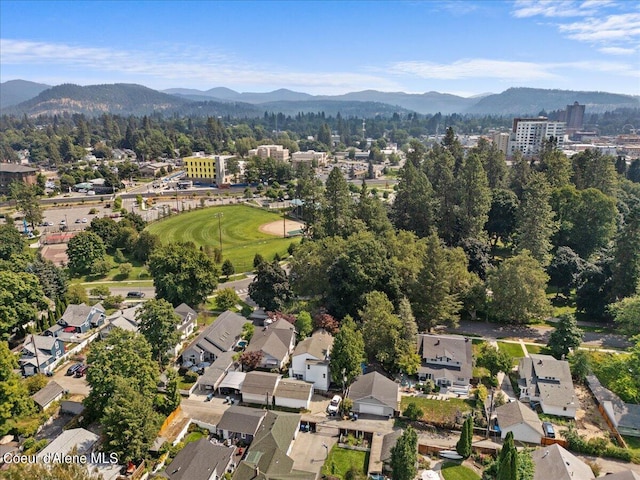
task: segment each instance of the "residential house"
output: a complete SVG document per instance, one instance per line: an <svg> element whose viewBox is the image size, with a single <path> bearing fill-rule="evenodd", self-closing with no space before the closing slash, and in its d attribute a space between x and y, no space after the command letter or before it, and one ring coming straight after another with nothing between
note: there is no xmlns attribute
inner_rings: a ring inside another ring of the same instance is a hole
<svg viewBox="0 0 640 480"><path fill-rule="evenodd" d="M333 343L333 336L323 329L319 329L309 337L298 343L292 355L291 376L297 379L312 383L315 390L324 391L328 391L331 380L331 376L329 366L329 359L330 353Z"/></svg>
<svg viewBox="0 0 640 480"><path fill-rule="evenodd" d="M295 328L291 323L284 319L279 319L270 325L266 326L261 330L256 330L247 347L245 352L251 352L258 351L262 352L262 358L259 367L271 369L272 368L282 369L286 366L295 347L296 335Z"/></svg>
<svg viewBox="0 0 640 480"><path fill-rule="evenodd" d="M250 322L245 318L231 311L225 311L210 325L199 334L194 341L189 344L182 353L183 362L190 361L196 364L204 361L213 362L220 355L224 352L232 351L242 336L242 330L244 325Z"/></svg>
<svg viewBox="0 0 640 480"><path fill-rule="evenodd" d="M90 306L83 303L79 305L72 304L67 307L63 315L57 323L64 328L64 332L80 333L84 333L92 328L96 328L104 323L106 316L105 312L101 304Z"/></svg>
<svg viewBox="0 0 640 480"><path fill-rule="evenodd" d="M127 331L134 332L138 332L139 328L137 317L138 312L142 308L143 304L141 303L134 306L116 311L105 319L105 328L101 330L100 334L102 338L106 337L113 328L120 328Z"/></svg>
<svg viewBox="0 0 640 480"><path fill-rule="evenodd" d="M520 388L520 401L539 403L543 412L547 414L575 418L579 404L574 389L568 362L563 360L556 360L553 356L533 354L527 357L522 358L519 363L518 370L519 377L518 384Z"/></svg>
<svg viewBox="0 0 640 480"><path fill-rule="evenodd" d="M171 480L218 480L222 478L225 473L233 471L234 465L234 458L235 448L217 444L214 444L206 438L202 438L196 441L188 443L182 450L180 450L172 461L160 475Z"/></svg>
<svg viewBox="0 0 640 480"><path fill-rule="evenodd" d="M65 393L65 389L59 384L55 381L50 381L46 386L31 396L34 402L39 406L41 410L45 410L53 403L62 398Z"/></svg>
<svg viewBox="0 0 640 480"><path fill-rule="evenodd" d="M548 446L534 450L531 454L534 465L534 475L533 480L590 480L596 478L588 465L569 452L558 444L553 444Z"/></svg>
<svg viewBox="0 0 640 480"><path fill-rule="evenodd" d="M309 409L313 392L313 386L309 383L299 380L284 378L278 381L274 394L274 402L276 406L299 409Z"/></svg>
<svg viewBox="0 0 640 480"><path fill-rule="evenodd" d="M391 456L391 451L396 444L398 439L402 434L404 430L398 429L384 435L380 434L373 435L371 439L369 459L368 470L367 470L370 476L378 475L382 476L383 473L387 473L391 470L390 466Z"/></svg>
<svg viewBox="0 0 640 480"><path fill-rule="evenodd" d="M228 373L233 372L240 368L241 368L240 364L234 361L234 352L222 352L210 366L204 369L204 373L198 378L197 383L200 390L211 390L216 391L218 389Z"/></svg>
<svg viewBox="0 0 640 480"><path fill-rule="evenodd" d="M22 348L22 355L19 361L20 367L24 376L30 376L39 373L47 373L52 371L55 363L64 353L64 346L61 340L52 336L32 335L26 338Z"/></svg>
<svg viewBox="0 0 640 480"><path fill-rule="evenodd" d="M224 440L230 440L234 443L241 442L245 444L251 444L256 433L266 414L265 410L235 405L233 405L226 410L216 427L216 434Z"/></svg>
<svg viewBox="0 0 640 480"><path fill-rule="evenodd" d="M145 177L156 177L160 175L162 171L167 172L171 164L164 162L153 162L144 165L140 167L140 174Z"/></svg>
<svg viewBox="0 0 640 480"><path fill-rule="evenodd" d="M180 333L180 340L182 341L189 337L195 330L197 326L197 312L185 303L183 303L174 309L174 311L180 318L180 322L177 328Z"/></svg>
<svg viewBox="0 0 640 480"><path fill-rule="evenodd" d="M347 395L353 402L353 407L351 411L362 414L367 414L386 417L392 417L399 414L400 398L400 392L398 383L394 382L378 372L371 372L364 375L359 376L348 389Z"/></svg>
<svg viewBox="0 0 640 480"><path fill-rule="evenodd" d="M515 440L539 445L543 436L542 424L536 412L518 400L504 404L496 409L497 422L501 433L501 438L505 438L508 432L512 432Z"/></svg>
<svg viewBox="0 0 640 480"><path fill-rule="evenodd" d="M100 436L83 428L66 429L42 450L38 453L36 458L40 461L44 458L52 458L56 455L67 455L75 448L78 455L82 455L89 454L98 440Z"/></svg>
<svg viewBox="0 0 640 480"><path fill-rule="evenodd" d="M594 395L597 402L602 408L609 419L621 435L640 437L640 405L636 404L626 403L614 393L604 387L595 375L588 375L586 378L587 384Z"/></svg>
<svg viewBox="0 0 640 480"><path fill-rule="evenodd" d="M451 335L441 335L419 334L418 339L418 351L421 356L422 363L418 370L418 376L420 380L431 380L437 385L443 387L451 387L455 390L459 390L463 393L468 393L469 386L472 376L473 367L472 350L472 342L466 337Z"/></svg>
<svg viewBox="0 0 640 480"><path fill-rule="evenodd" d="M294 460L289 456L300 426L300 415L273 411L268 411L243 461L241 461L233 476L233 480L279 480L283 479L316 480L316 473L294 469Z"/></svg>
<svg viewBox="0 0 640 480"><path fill-rule="evenodd" d="M272 405L274 400L273 399L276 387L282 375L274 373L258 371L253 371L246 373L241 389L242 398L243 402L251 404Z"/></svg>

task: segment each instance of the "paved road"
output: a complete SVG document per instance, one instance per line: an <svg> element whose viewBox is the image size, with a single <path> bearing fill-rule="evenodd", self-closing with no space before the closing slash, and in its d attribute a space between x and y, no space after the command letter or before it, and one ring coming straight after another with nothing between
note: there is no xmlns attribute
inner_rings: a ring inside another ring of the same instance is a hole
<svg viewBox="0 0 640 480"><path fill-rule="evenodd" d="M549 335L555 329L547 325L525 325L521 326L507 325L477 321L462 320L458 329L449 329L449 333L458 333L462 332L481 336L488 340L495 340L501 338L509 338L544 344L548 343ZM584 332L583 346L598 348L602 348L623 349L628 348L632 345L624 336L613 333L604 333Z"/></svg>

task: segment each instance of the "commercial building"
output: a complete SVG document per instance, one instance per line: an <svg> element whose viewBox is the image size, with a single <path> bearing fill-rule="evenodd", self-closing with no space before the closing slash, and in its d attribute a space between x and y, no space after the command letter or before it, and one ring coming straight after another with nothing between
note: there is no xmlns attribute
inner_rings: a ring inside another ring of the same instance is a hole
<svg viewBox="0 0 640 480"><path fill-rule="evenodd" d="M289 159L289 150L280 145L262 145L248 151L249 156L255 156L259 157L263 159L272 158L276 160L280 160L284 161Z"/></svg>
<svg viewBox="0 0 640 480"><path fill-rule="evenodd" d="M515 118L513 121L513 126L509 141L508 154L510 156L514 155L516 151L520 151L524 156L530 156L538 154L542 149L544 142L553 138L556 142L558 148L562 148L564 144L564 140L566 124L563 122L550 121L545 117L539 117L537 118Z"/></svg>
<svg viewBox="0 0 640 480"><path fill-rule="evenodd" d="M234 157L229 155L211 155L197 154L194 156L183 158L183 165L186 172L186 178L197 183L213 184L218 185L230 183L230 179L226 171L226 161Z"/></svg>
<svg viewBox="0 0 640 480"><path fill-rule="evenodd" d="M317 152L313 150L303 152L294 152L291 156L292 164L293 168L297 168L301 164L307 164L313 166L315 161L315 166L325 166L327 162L327 152Z"/></svg>
<svg viewBox="0 0 640 480"><path fill-rule="evenodd" d="M37 178L37 170L33 168L17 164L7 163L0 163L0 195L8 195L10 192L10 183L17 181L22 182L28 185L32 185L36 184Z"/></svg>

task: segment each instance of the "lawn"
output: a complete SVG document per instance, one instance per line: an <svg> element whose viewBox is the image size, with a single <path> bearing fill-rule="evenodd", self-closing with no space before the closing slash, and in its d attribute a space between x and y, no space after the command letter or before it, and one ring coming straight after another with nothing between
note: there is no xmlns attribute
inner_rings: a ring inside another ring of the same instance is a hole
<svg viewBox="0 0 640 480"><path fill-rule="evenodd" d="M459 414L463 414L472 411L472 405L470 401L456 398L451 398L445 401L426 398L427 397L407 397L403 396L401 400L401 411L404 411L407 406L411 403L416 403L422 410L424 414L421 420L438 424L454 424Z"/></svg>
<svg viewBox="0 0 640 480"><path fill-rule="evenodd" d="M640 438L636 437L628 436L622 436L625 441L629 450L633 450L637 454L635 455L640 456Z"/></svg>
<svg viewBox="0 0 640 480"><path fill-rule="evenodd" d="M355 466L361 474L366 475L369 459L369 452L352 450L339 447L336 444L331 450L321 469L321 474L336 476L343 479L352 466Z"/></svg>
<svg viewBox="0 0 640 480"><path fill-rule="evenodd" d="M445 462L442 467L441 472L445 480L480 480L481 477L479 476L472 470L467 467L451 462Z"/></svg>
<svg viewBox="0 0 640 480"><path fill-rule="evenodd" d="M542 345L535 345L525 344L526 348L529 354L545 354L550 355L550 351L549 350L546 346Z"/></svg>
<svg viewBox="0 0 640 480"><path fill-rule="evenodd" d="M524 357L524 353L522 348L519 343L510 343L499 341L497 342L499 350L504 352L508 354L512 359L512 363L514 366L518 364L519 358Z"/></svg>
<svg viewBox="0 0 640 480"><path fill-rule="evenodd" d="M258 230L261 225L283 219L280 214L242 205L230 205L232 206L211 207L175 215L149 225L146 230L159 236L163 242L193 242L197 247L209 245L218 248L220 244L220 232L222 236L222 249L224 258L231 260L237 272L253 270L253 260L256 253L260 253L265 259L272 260L277 252L281 256L287 256L287 249L291 242L298 242L300 238L283 238L263 233ZM219 226L216 214L221 214Z"/></svg>

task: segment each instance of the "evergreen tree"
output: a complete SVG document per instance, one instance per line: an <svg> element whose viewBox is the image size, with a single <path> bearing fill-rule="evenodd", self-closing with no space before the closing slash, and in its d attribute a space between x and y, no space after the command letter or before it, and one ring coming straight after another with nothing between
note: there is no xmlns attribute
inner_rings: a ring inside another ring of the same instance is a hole
<svg viewBox="0 0 640 480"><path fill-rule="evenodd" d="M421 238L427 236L433 231L435 224L435 215L437 204L430 181L422 170L417 169L412 162L408 161L399 173L400 179L396 196L392 209L392 219L397 229L412 231Z"/></svg>
<svg viewBox="0 0 640 480"><path fill-rule="evenodd" d="M612 288L614 298L619 299L633 295L640 286L640 205L633 208L625 218L625 222L620 231L616 239L612 269Z"/></svg>
<svg viewBox="0 0 640 480"><path fill-rule="evenodd" d="M570 351L576 348L581 344L583 337L582 331L581 331L573 314L563 314L556 325L555 329L551 334L549 338L548 346L553 356L558 359L566 358Z"/></svg>
<svg viewBox="0 0 640 480"><path fill-rule="evenodd" d="M433 187L434 196L438 203L437 214L437 225L439 236L444 239L447 244L454 244L456 237L456 224L457 192L455 186L454 170L455 168L455 159L449 151L438 145L434 145L433 149L428 153L425 165L425 170L430 181Z"/></svg>
<svg viewBox="0 0 640 480"><path fill-rule="evenodd" d="M393 472L392 476L393 480L413 480L417 473L417 456L418 440L416 432L410 425L398 439L396 444L391 451L391 467Z"/></svg>
<svg viewBox="0 0 640 480"><path fill-rule="evenodd" d="M471 455L472 440L473 432L473 420L471 416L469 416L464 421L460 437L456 445L456 450L459 455L466 459Z"/></svg>
<svg viewBox="0 0 640 480"><path fill-rule="evenodd" d="M461 168L460 173L457 179L458 213L457 217L458 229L458 238L461 239L471 238L478 239L482 237L484 226L488 219L488 213L491 207L492 197L488 184L487 177L481 162L479 156L475 154L471 154L465 160Z"/></svg>
<svg viewBox="0 0 640 480"><path fill-rule="evenodd" d="M320 222L314 229L313 234L314 238L321 238L325 236L341 236L346 237L352 232L353 204L347 183L342 172L338 167L333 168L328 177L326 183Z"/></svg>
<svg viewBox="0 0 640 480"><path fill-rule="evenodd" d="M550 197L550 191L548 183L542 174L534 172L524 189L522 202L519 209L517 227L517 247L519 251L528 250L536 260L544 266L548 265L551 259L550 251L552 247L551 238L556 229L556 225L554 221L554 213L549 203Z"/></svg>

